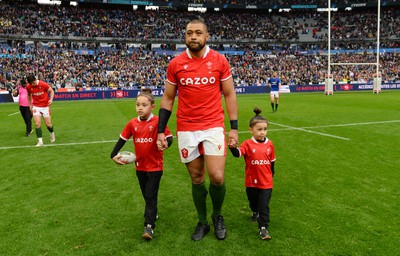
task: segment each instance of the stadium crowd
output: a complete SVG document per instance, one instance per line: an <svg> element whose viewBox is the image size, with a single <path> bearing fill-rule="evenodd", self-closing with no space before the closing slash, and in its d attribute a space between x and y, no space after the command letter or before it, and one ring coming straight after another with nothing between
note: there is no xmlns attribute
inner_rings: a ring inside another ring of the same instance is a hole
<svg viewBox="0 0 400 256"><path fill-rule="evenodd" d="M92 9L69 7L26 5L22 8L21 4L0 2L0 7L4 10L0 20L0 34L23 35L94 37L128 38L145 40L158 39L183 39L182 29L189 19L200 17L211 23L212 47L225 53L231 64L236 85L263 85L273 71L278 71L284 84L295 85L324 82L328 64L327 55L319 54L320 50L327 49L326 14L318 12L299 12L264 14L254 13L195 13L168 11L139 11ZM0 69L4 76L18 78L27 73L34 73L56 88L88 86L93 87L119 87L162 86L165 79L166 66L175 53L167 52L163 50L177 50L174 44L161 44L160 49L149 49L146 44L134 47L124 44L116 44L111 47L105 48L89 40L85 42L56 42L43 45L38 42L30 46L21 41L0 45L1 55ZM359 54L343 53L333 55L331 62L376 63L376 54L366 54L377 47L373 39L376 32L376 14L373 10L360 13L346 12L338 13L332 24L332 38L338 40L332 42L332 49L365 50ZM380 48L399 48L400 30L400 10L387 7L382 13L381 38ZM373 64L360 66L336 66L332 68L335 82L362 82L371 81L376 68ZM381 53L379 69L382 71L383 81L399 81L399 53ZM256 39L267 39L272 41L264 43L255 43ZM312 54L299 54L306 49L317 52ZM302 38L306 34L311 34L314 41ZM251 44L240 44L245 39L255 41ZM237 43L223 44L223 40L230 40ZM312 0L306 2L325 2Z"/></svg>
<svg viewBox="0 0 400 256"><path fill-rule="evenodd" d="M183 40L182 29L190 19L201 17L210 24L212 40L216 41L225 40L233 40L239 42L243 40L277 40L294 41L298 40L301 34L312 34L314 40L326 41L328 24L326 12L308 11L266 13L210 12L203 13L174 11L149 11L139 10L135 11L122 9L97 9L33 5L9 4L0 2L0 6L3 11L0 20L0 34L15 35L62 36L127 38L134 39L161 39L165 40L172 39ZM375 38L377 29L377 17L376 10L364 10L360 12L332 12L332 39L354 39ZM386 8L382 10L380 38L400 39L400 9Z"/></svg>
<svg viewBox="0 0 400 256"><path fill-rule="evenodd" d="M187 3L204 3L227 4L237 4L254 5L252 4L261 5L289 5L287 6L300 4L313 5L328 6L328 0L294 0L290 1L278 0L247 0L243 1L239 0L184 0L178 2ZM351 4L352 3L375 3L378 1L374 0L370 1L366 0L351 0ZM346 0L332 0L331 2L335 4L348 4L350 1ZM392 3L398 1L396 0L388 0L385 2ZM174 2L176 1L171 1L165 0L165 2Z"/></svg>
<svg viewBox="0 0 400 256"><path fill-rule="evenodd" d="M163 86L166 75L166 67L173 55L165 54L138 48L134 50L123 49L119 50L98 50L95 55L79 54L72 50L62 50L40 49L30 52L34 58L2 58L0 65L4 72L15 77L21 77L25 74L30 73L38 74L42 79L58 88L87 86L92 87L118 87ZM275 54L261 54L253 50L247 50L242 54L226 54L231 66L236 85L251 86L264 84L274 70L279 72L283 84L292 85L303 85L323 83L327 72L328 59L326 55L300 55L295 52L285 51L279 51ZM377 68L373 65L363 65L361 66L336 66L331 69L336 82L370 82ZM393 82L400 80L399 73L399 61L400 53L388 53L380 55L380 59L383 81ZM376 56L369 54L341 54L332 56L332 62L372 63L376 61Z"/></svg>

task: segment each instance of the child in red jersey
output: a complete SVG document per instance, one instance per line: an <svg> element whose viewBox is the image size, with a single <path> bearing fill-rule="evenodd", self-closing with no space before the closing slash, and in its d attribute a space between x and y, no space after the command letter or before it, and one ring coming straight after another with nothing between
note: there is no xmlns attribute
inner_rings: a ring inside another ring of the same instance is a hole
<svg viewBox="0 0 400 256"><path fill-rule="evenodd" d="M267 133L268 122L264 117L260 115L261 111L259 108L255 108L254 111L256 115L250 119L249 125L252 138L244 141L239 147L234 141L230 141L229 146L232 153L235 157L244 156L246 166L245 175L245 180L246 192L250 207L253 212L252 220L258 221L259 234L262 240L268 240L272 238L267 229L269 225L270 214L269 204L271 197L273 186L274 164L276 157L273 143L266 137Z"/></svg>
<svg viewBox="0 0 400 256"><path fill-rule="evenodd" d="M132 137L134 145L136 157L135 163L136 169L136 173L140 186L143 197L145 201L144 222L145 227L142 238L149 240L153 239L153 231L157 217L157 210L159 185L163 172L163 152L158 150L157 144L158 124L158 117L151 112L155 109L154 98L150 89L145 89L137 96L136 103L136 110L138 117L131 119L126 125L120 135L120 137L111 154L112 160L116 163L122 165L126 164L118 153L127 141ZM172 143L173 137L168 128L164 133L168 142L169 147Z"/></svg>

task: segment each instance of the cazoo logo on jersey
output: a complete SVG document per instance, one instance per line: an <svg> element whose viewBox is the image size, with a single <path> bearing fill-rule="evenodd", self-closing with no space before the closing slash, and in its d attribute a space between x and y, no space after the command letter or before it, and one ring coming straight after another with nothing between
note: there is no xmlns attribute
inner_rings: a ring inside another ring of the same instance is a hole
<svg viewBox="0 0 400 256"><path fill-rule="evenodd" d="M183 85L202 85L213 84L216 82L216 78L212 76L210 77L198 77L190 78L192 77L186 78L182 78L180 79L180 83Z"/></svg>
<svg viewBox="0 0 400 256"><path fill-rule="evenodd" d="M270 165L270 161L268 160L260 159L262 160L251 160L251 164L254 165Z"/></svg>
<svg viewBox="0 0 400 256"><path fill-rule="evenodd" d="M149 143L153 142L153 138L135 138L135 142L138 143Z"/></svg>

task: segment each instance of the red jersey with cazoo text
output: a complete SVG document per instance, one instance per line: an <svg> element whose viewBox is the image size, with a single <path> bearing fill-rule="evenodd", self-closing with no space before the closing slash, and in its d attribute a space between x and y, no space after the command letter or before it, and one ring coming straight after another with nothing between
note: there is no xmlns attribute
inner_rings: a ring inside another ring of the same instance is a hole
<svg viewBox="0 0 400 256"><path fill-rule="evenodd" d="M275 152L273 143L268 138L263 142L259 142L253 138L247 140L242 143L239 148L240 154L244 156L246 166L245 175L245 186L250 187L262 189L268 189L273 188L273 181L271 167L271 163L276 160Z"/></svg>
<svg viewBox="0 0 400 256"><path fill-rule="evenodd" d="M221 82L227 80L232 77L229 64L226 58L222 55L206 46L206 51L203 57L197 58L192 57L188 49L179 55L170 62L167 72L167 81L177 87L178 93L177 128L178 131L189 131L204 130L216 127L224 127L224 111L222 105Z"/></svg>
<svg viewBox="0 0 400 256"><path fill-rule="evenodd" d="M135 149L136 159L135 164L137 170L149 172L163 170L163 151L158 150L156 143L157 141L157 137L158 117L152 114L151 114L147 120L140 120L140 117L135 118L130 120L121 133L119 137L126 141L133 137L133 141ZM166 137L171 137L172 135L167 126L164 133Z"/></svg>
<svg viewBox="0 0 400 256"><path fill-rule="evenodd" d="M32 105L38 107L45 107L49 106L48 104L49 98L48 91L50 87L46 82L39 80L37 86L33 86L29 83L26 87L26 89L32 96Z"/></svg>

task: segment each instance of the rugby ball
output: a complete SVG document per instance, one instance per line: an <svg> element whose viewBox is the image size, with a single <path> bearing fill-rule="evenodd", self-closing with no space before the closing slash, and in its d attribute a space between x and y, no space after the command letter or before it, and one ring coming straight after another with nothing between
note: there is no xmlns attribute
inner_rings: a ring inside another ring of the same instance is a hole
<svg viewBox="0 0 400 256"><path fill-rule="evenodd" d="M117 154L120 155L121 155L121 160L125 161L130 164L135 162L136 158L136 155L134 153L127 151L122 151Z"/></svg>

